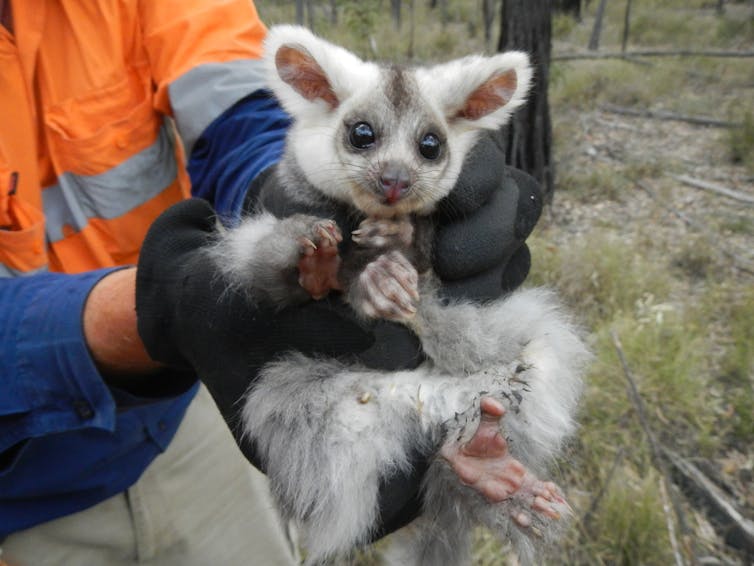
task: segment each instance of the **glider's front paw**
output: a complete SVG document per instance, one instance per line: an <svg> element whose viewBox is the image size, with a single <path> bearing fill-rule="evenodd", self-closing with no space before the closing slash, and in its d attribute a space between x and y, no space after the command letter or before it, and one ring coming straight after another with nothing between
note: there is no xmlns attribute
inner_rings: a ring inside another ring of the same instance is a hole
<svg viewBox="0 0 754 566"><path fill-rule="evenodd" d="M352 232L352 238L355 243L362 247L371 248L387 248L406 247L411 245L413 238L414 229L409 217L404 216L392 219L376 218L367 218L361 222L357 230Z"/></svg>
<svg viewBox="0 0 754 566"><path fill-rule="evenodd" d="M298 242L300 253L298 264L299 284L312 298L317 299L324 297L333 289L341 289L338 280L338 272L341 260L338 254L338 245L342 240L342 236L338 227L334 221L316 218L298 238Z"/></svg>
<svg viewBox="0 0 754 566"><path fill-rule="evenodd" d="M369 264L359 276L350 298L352 305L358 311L371 318L380 318L395 321L405 321L416 315L419 298L418 287L418 274L413 266L399 251L392 251L380 256Z"/></svg>

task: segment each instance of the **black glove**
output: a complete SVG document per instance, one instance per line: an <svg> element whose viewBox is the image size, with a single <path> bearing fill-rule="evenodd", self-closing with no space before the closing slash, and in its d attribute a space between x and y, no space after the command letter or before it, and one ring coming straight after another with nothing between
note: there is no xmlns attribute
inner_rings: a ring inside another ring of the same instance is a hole
<svg viewBox="0 0 754 566"><path fill-rule="evenodd" d="M542 199L539 184L529 175L505 165L505 156L493 134L486 134L478 143L467 158L456 186L447 198L442 201L436 216L438 225L433 260L434 269L443 283L442 292L448 297L478 300L490 300L516 288L525 280L530 268L530 254L525 242L539 218L542 208Z"/></svg>
<svg viewBox="0 0 754 566"><path fill-rule="evenodd" d="M208 388L231 429L237 434L236 420L238 404L261 367L282 353L291 350L333 357L339 357L368 349L375 342L372 334L347 312L344 305L324 300L281 310L250 304L243 295L229 290L217 271L201 249L209 243L216 230L216 216L209 204L200 199L192 199L173 206L153 223L143 244L137 271L136 304L139 333L150 356L157 361L192 375L198 375ZM258 466L252 447L240 442L246 456Z"/></svg>

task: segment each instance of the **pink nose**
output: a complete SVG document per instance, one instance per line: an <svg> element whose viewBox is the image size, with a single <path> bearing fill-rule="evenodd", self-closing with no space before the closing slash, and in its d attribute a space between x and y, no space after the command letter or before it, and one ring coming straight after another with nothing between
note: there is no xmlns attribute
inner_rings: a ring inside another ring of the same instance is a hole
<svg viewBox="0 0 754 566"><path fill-rule="evenodd" d="M388 203L393 204L405 196L408 192L411 186L410 173L404 167L392 165L388 165L383 171L379 179L380 187Z"/></svg>

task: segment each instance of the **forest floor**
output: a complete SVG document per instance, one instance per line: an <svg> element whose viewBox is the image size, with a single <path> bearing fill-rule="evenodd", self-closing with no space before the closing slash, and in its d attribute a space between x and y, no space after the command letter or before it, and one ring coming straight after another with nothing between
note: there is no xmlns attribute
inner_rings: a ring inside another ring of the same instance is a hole
<svg viewBox="0 0 754 566"><path fill-rule="evenodd" d="M552 69L551 107L556 147L556 191L531 241L533 253L532 283L555 286L582 318L595 354L582 409L581 432L557 472L573 503L577 518L565 547L550 555L549 564L754 564L754 546L747 556L742 538L716 507L721 501L737 512L754 545L754 140L754 65L751 60L663 58L556 63ZM754 48L754 4L731 4L725 17L700 2L679 7L634 11L637 48ZM573 45L584 45L593 21L587 17L580 25L570 22L555 43L555 53L577 50ZM710 126L617 113L615 109L667 113L737 123L737 128ZM494 554L481 549L476 564L500 564ZM658 29L674 30L672 35L653 38ZM615 22L606 37L619 37ZM603 50L617 50L614 42Z"/></svg>
<svg viewBox="0 0 754 566"><path fill-rule="evenodd" d="M684 484L667 461L654 461L652 449L671 448L720 488L726 499L750 520L754 520L754 241L754 173L744 165L731 163L727 129L619 115L602 109L575 112L553 108L557 129L568 131L567 142L560 142L557 154L559 186L532 239L534 282L555 286L583 319L598 359L589 377L580 438L559 469L579 518L566 554L551 556L552 563L623 564L662 564L673 562L670 526L681 554L709 564L745 563L744 554L725 543L725 526L709 507L709 494ZM737 199L691 186L678 179L681 175L736 191ZM629 393L631 385L639 391L650 430L641 427L640 409ZM626 376L612 335L616 335L630 372ZM670 496L680 503L676 514L668 504ZM479 553L478 564L496 564ZM754 97L754 83L747 94Z"/></svg>

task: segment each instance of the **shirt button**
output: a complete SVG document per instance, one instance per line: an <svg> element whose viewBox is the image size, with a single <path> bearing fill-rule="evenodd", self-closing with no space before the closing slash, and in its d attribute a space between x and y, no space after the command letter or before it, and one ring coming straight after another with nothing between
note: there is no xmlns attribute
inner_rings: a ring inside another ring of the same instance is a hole
<svg viewBox="0 0 754 566"><path fill-rule="evenodd" d="M160 420L158 423L158 428L161 432L165 432L167 429L167 425L164 421Z"/></svg>
<svg viewBox="0 0 754 566"><path fill-rule="evenodd" d="M80 418L87 420L94 416L94 412L88 402L84 400L78 400L73 402L73 406Z"/></svg>
<svg viewBox="0 0 754 566"><path fill-rule="evenodd" d="M125 138L123 137L118 137L115 142L116 147L119 149L124 150L127 146L127 142Z"/></svg>

